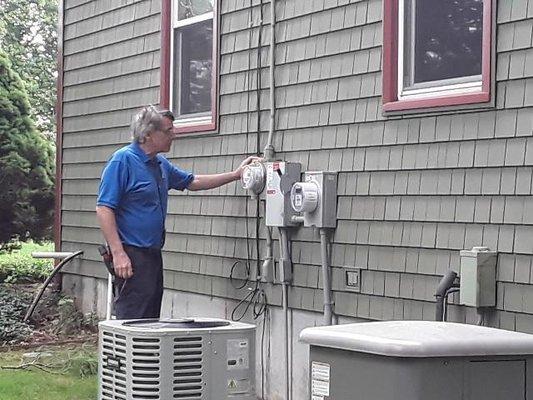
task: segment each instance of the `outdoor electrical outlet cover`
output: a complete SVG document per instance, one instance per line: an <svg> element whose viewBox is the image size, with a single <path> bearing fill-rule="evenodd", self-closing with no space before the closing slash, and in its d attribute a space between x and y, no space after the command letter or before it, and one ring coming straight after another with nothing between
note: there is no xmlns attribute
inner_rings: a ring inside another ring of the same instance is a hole
<svg viewBox="0 0 533 400"><path fill-rule="evenodd" d="M345 289L349 291L360 292L361 284L361 271L359 268L345 267L344 266L345 282Z"/></svg>

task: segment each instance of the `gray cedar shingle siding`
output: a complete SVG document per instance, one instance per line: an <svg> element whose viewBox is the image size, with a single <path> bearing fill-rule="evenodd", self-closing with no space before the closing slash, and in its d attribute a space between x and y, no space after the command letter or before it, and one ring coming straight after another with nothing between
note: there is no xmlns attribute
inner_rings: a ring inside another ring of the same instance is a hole
<svg viewBox="0 0 533 400"><path fill-rule="evenodd" d="M533 223L532 179L533 175L533 1L498 1L496 49L496 108L484 110L474 109L459 113L384 117L381 111L381 88L382 1L278 0L276 38L276 147L280 158L303 163L303 169L339 170L338 226L333 241L332 276L337 314L373 319L433 319L434 291L440 277L449 266L458 268L460 249L483 244L499 251L497 312L490 318L492 326L533 332L533 277L531 273ZM128 126L133 112L142 104L159 102L160 1L66 1L64 57L63 218L62 248L66 250L85 249L84 260L68 269L75 274L104 277L96 246L102 241L93 213L99 174L111 152L129 140ZM238 300L244 295L229 284L228 276L234 260L246 258L246 238L254 235L254 205L236 184L203 193L171 193L166 251L166 283L169 288ZM227 0L221 1L220 134L183 137L176 141L168 157L183 167L205 174L235 167L245 153L255 152L256 102L256 73L259 1ZM308 229L296 232L293 244L294 278L290 301L293 308L322 311L321 276L319 269L318 236ZM264 3L261 51L261 138L264 143L268 126L269 3ZM363 268L361 294L344 292L342 266ZM451 320L474 322L477 318L475 310L452 305L449 311ZM280 305L281 295L278 285L266 285L269 302ZM245 206L249 217L247 232Z"/></svg>

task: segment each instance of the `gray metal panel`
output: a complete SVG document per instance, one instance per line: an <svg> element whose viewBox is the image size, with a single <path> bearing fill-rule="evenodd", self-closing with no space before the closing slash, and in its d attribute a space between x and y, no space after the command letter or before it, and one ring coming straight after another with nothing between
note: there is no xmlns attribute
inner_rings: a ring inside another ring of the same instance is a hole
<svg viewBox="0 0 533 400"><path fill-rule="evenodd" d="M452 398L470 400L501 400L508 399L508 393L513 393L513 399L531 400L530 390L525 389L525 383L530 386L531 375L528 368L531 358L526 361L516 357L510 360L496 359L488 362L480 358L469 359L461 358L437 359L414 359L391 358L353 353L341 350L323 348L311 346L310 355L310 383L312 379L312 362L321 362L330 366L329 395L325 399L347 400L352 399L372 399L389 400L402 399L421 400L429 398L443 400ZM504 382L497 373L502 372L506 378ZM487 391L483 388L493 388L499 386L495 391ZM503 387L508 388L509 392L502 392ZM481 381L482 377L491 378Z"/></svg>

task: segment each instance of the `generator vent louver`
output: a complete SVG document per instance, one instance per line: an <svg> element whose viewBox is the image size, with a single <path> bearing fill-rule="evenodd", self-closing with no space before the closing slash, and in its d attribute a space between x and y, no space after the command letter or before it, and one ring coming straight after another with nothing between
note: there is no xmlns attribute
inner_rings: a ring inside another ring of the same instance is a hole
<svg viewBox="0 0 533 400"><path fill-rule="evenodd" d="M173 376L173 396L175 399L188 400L201 399L204 387L203 374L203 348L202 337L182 337L174 339L173 368L174 371Z"/></svg>
<svg viewBox="0 0 533 400"><path fill-rule="evenodd" d="M126 373L125 369L126 361L126 336L110 332L103 332L102 339L102 367L101 390L103 399L122 400L127 400L126 395Z"/></svg>

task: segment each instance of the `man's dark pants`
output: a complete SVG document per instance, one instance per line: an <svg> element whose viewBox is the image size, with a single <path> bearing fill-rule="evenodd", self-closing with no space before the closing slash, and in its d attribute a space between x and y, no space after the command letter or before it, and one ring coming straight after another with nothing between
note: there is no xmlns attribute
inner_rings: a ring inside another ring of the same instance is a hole
<svg viewBox="0 0 533 400"><path fill-rule="evenodd" d="M133 272L133 276L125 280L117 277L115 281L116 294L114 307L116 319L159 318L163 292L163 271L161 250L157 249L150 249L124 245L124 250L131 260Z"/></svg>

